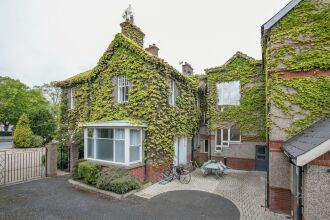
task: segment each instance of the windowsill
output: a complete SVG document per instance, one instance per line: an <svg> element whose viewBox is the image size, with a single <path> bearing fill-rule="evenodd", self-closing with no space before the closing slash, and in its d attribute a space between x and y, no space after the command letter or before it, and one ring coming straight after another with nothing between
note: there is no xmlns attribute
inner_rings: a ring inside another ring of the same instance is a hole
<svg viewBox="0 0 330 220"><path fill-rule="evenodd" d="M135 162L128 164L123 163L119 163L107 161L94 159L88 158L86 158L86 160L91 161L103 166L114 166L121 167L126 169L130 169L144 165L145 164L141 161Z"/></svg>

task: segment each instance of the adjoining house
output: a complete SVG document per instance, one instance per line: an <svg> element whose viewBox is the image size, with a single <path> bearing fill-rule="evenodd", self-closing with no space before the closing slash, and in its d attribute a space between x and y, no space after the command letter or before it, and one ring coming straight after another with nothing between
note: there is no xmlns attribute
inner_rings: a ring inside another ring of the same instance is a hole
<svg viewBox="0 0 330 220"><path fill-rule="evenodd" d="M220 160L235 169L267 171L268 189L267 195L269 208L273 211L290 214L296 219L325 219L329 216L330 160L329 151L330 77L329 24L330 4L328 0L293 0L261 27L262 39L262 61L256 60L239 51L222 66L206 69L206 75L194 75L191 64L184 62L181 73L157 56L160 49L154 44L143 50L144 34L134 23L133 16L128 12L125 20L121 25L122 33L118 33L94 68L56 84L62 88L61 121L61 144L70 147L71 171L78 160L78 153L86 159L108 166L123 166L141 181L155 181L168 163L183 164L195 159L205 161L211 159Z"/></svg>
<svg viewBox="0 0 330 220"><path fill-rule="evenodd" d="M326 171L329 166L329 146L323 150L322 163L314 161L312 167L310 162L300 164L295 162L296 154L291 151L299 147L301 150L320 149L314 144L322 142L322 137L318 136L321 132L315 132L316 136L310 135L305 136L305 129L317 121L329 115L330 111L330 58L329 41L330 31L329 26L330 2L323 0L318 1L312 0L293 0L261 27L262 33L263 65L266 79L267 111L267 128L269 151L268 194L270 210L291 214L296 219L301 219L302 215L306 219L327 219L330 214L329 210L330 198L329 200L330 176ZM299 176L299 181L303 180L308 182L306 186L297 185L297 179L295 173ZM302 134L297 142L293 142L290 138L301 133ZM314 182L314 187L310 187L311 175ZM316 198L325 203L316 203ZM329 133L325 126L323 132ZM290 144L294 144L295 148L291 148ZM320 124L315 124L316 128Z"/></svg>
<svg viewBox="0 0 330 220"><path fill-rule="evenodd" d="M200 128L200 148L198 154L199 158L205 161L209 159L221 160L231 167L236 169L251 170L267 170L267 147L265 137L265 78L262 69L262 63L240 52L238 52L222 66L206 69L207 81L207 110Z"/></svg>

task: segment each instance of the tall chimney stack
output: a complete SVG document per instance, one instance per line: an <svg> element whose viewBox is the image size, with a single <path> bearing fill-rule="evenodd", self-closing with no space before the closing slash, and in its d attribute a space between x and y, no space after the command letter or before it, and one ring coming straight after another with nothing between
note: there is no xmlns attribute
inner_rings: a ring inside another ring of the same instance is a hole
<svg viewBox="0 0 330 220"><path fill-rule="evenodd" d="M184 63L182 66L182 72L188 74L188 75L192 75L193 73L193 69L189 63L185 62Z"/></svg>
<svg viewBox="0 0 330 220"><path fill-rule="evenodd" d="M147 51L156 56L158 56L158 54L159 48L155 45L157 44L151 44L153 45L149 45L149 47L145 49Z"/></svg>

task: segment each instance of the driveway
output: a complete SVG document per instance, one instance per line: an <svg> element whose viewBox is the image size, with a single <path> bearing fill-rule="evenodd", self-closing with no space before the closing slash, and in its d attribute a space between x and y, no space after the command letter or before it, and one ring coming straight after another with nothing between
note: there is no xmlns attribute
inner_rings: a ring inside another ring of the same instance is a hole
<svg viewBox="0 0 330 220"><path fill-rule="evenodd" d="M0 142L0 150L7 149L13 148L12 147L13 143L11 142Z"/></svg>
<svg viewBox="0 0 330 220"><path fill-rule="evenodd" d="M152 200L155 196L162 195L163 193L170 192L174 190L192 190L208 192L228 199L233 202L240 212L240 219L257 220L280 220L289 219L284 215L274 213L265 208L266 173L255 171L240 171L234 170L218 180L216 180L214 176L210 175L204 178L202 175L199 169L192 173L192 178L190 184L182 184L177 181L173 181L165 185L155 184L135 194L143 198L147 198ZM217 210L221 206L216 206Z"/></svg>
<svg viewBox="0 0 330 220"><path fill-rule="evenodd" d="M156 195L149 199L140 197L134 195L123 200L118 200L102 197L90 192L86 192L76 189L67 182L67 176L62 176L33 181L22 184L4 187L0 188L0 219L93 219L144 219L219 219L230 219L232 220L239 219L240 215L238 210L232 202L218 195L206 192L198 191L171 191Z"/></svg>

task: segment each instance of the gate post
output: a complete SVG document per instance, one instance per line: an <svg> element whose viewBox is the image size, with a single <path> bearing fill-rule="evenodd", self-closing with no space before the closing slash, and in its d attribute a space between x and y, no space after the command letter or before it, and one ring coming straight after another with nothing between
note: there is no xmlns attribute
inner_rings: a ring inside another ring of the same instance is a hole
<svg viewBox="0 0 330 220"><path fill-rule="evenodd" d="M79 149L78 145L73 142L71 142L70 147L70 172L72 176L75 176L76 175L76 171L79 157Z"/></svg>
<svg viewBox="0 0 330 220"><path fill-rule="evenodd" d="M56 176L57 174L57 143L56 141L52 141L52 142L46 145L46 175L49 176Z"/></svg>

